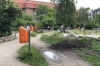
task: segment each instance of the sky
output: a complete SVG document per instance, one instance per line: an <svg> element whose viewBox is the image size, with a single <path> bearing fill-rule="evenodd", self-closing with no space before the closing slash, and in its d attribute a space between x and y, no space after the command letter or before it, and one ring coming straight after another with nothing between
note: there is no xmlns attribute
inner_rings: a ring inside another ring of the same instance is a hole
<svg viewBox="0 0 100 66"><path fill-rule="evenodd" d="M98 8L99 6L100 8L100 0L75 0L79 3L76 4L76 9L79 9L81 7L89 7L90 9L94 9L93 10ZM37 0L37 1L50 2L50 0Z"/></svg>

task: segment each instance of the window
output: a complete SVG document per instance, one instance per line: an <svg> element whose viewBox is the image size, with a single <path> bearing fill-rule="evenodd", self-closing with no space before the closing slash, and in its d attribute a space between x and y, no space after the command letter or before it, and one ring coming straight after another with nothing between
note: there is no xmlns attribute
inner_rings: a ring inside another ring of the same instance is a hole
<svg viewBox="0 0 100 66"><path fill-rule="evenodd" d="M22 11L26 12L26 9L24 8L22 8Z"/></svg>
<svg viewBox="0 0 100 66"><path fill-rule="evenodd" d="M33 8L33 12L36 12L36 8Z"/></svg>

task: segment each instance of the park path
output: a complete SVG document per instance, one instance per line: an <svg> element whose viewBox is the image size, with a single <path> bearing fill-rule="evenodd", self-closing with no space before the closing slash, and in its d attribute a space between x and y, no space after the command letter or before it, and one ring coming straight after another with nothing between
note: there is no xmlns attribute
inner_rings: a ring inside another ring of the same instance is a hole
<svg viewBox="0 0 100 66"><path fill-rule="evenodd" d="M30 66L26 64L19 61L17 57L18 53L17 53L19 49L23 46L24 46L24 44L20 44L19 42L18 35L17 33L17 39L15 39L15 40L2 43L0 43L0 66Z"/></svg>
<svg viewBox="0 0 100 66"><path fill-rule="evenodd" d="M31 66L27 64L21 62L17 59L18 51L23 45L24 47L24 44L19 44L18 33L17 35L17 39L15 39L15 40L2 43L0 43L0 66ZM70 51L66 52L61 53L63 52L54 51L58 54L56 55L59 55L59 60L57 61L49 59L45 57L48 62L49 62L49 66L91 66L91 64L87 62L85 62L78 58L77 55L76 55L72 52L68 52ZM38 37L31 37L31 44L33 45L40 50L41 53L43 53L43 51L48 50L53 50L48 48L50 45L45 43L44 42L40 40L41 34L40 34L38 35L36 36Z"/></svg>

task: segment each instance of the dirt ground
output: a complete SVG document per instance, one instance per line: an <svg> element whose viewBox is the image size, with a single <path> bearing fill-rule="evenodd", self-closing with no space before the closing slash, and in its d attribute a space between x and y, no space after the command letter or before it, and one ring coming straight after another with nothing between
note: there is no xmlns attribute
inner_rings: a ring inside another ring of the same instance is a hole
<svg viewBox="0 0 100 66"><path fill-rule="evenodd" d="M41 54L42 53L47 50L49 51L53 51L54 52L58 55L59 59L57 60L53 60L46 57L45 57L48 62L49 62L49 66L93 66L88 62L86 62L80 59L74 52L70 51L60 52L61 51L56 51L47 47L51 46L50 45L45 43L44 42L40 40L41 35L36 36L38 37L31 37L31 44L33 45L40 50ZM31 66L27 64L21 62L17 59L18 51L23 45L24 47L24 44L19 44L19 39L16 39L16 40L5 42L4 43L0 43L0 60L1 58L0 62L0 66Z"/></svg>
<svg viewBox="0 0 100 66"><path fill-rule="evenodd" d="M36 36L38 37L31 38L32 45L33 45L38 48L41 52L41 53L48 50L48 51L52 51L56 53L59 57L59 59L57 60L47 59L49 58L45 57L49 63L49 66L93 66L88 62L84 61L79 58L74 52L70 51L66 51L62 52L54 50L49 48L50 46L51 45L47 44L40 40L41 35Z"/></svg>

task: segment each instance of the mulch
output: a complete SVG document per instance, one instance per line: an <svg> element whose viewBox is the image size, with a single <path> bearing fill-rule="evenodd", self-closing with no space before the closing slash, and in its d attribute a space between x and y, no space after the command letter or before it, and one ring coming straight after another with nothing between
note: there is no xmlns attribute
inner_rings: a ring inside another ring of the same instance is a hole
<svg viewBox="0 0 100 66"><path fill-rule="evenodd" d="M60 50L58 49L63 50L74 49L78 49L87 47L90 48L89 45L91 43L87 42L87 43L79 41L71 40L66 40L64 41L54 45L50 46L50 48Z"/></svg>

